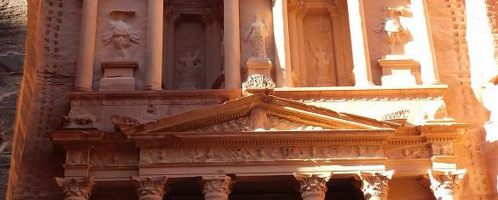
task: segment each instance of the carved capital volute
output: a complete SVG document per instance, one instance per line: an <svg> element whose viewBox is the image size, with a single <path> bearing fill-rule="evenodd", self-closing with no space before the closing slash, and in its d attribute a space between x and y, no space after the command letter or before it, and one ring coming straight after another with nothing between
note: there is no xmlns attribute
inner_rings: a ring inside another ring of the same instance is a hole
<svg viewBox="0 0 498 200"><path fill-rule="evenodd" d="M301 196L303 200L316 200L320 199L322 200L325 198L325 194L327 190L327 188L326 184L330 177L330 174L326 175L308 174L299 174L295 173L294 176L299 182L300 184L300 190Z"/></svg>
<svg viewBox="0 0 498 200"><path fill-rule="evenodd" d="M444 199L442 200L451 199L458 199L458 192L460 188L461 183L464 178L467 171L465 168L461 170L445 171L434 171L430 170L428 171L430 183L430 187L434 194L437 199Z"/></svg>
<svg viewBox="0 0 498 200"><path fill-rule="evenodd" d="M135 185L137 193L139 200L162 200L165 193L165 186L167 179L167 177L163 176L160 176L156 177L131 177L131 179Z"/></svg>
<svg viewBox="0 0 498 200"><path fill-rule="evenodd" d="M203 192L205 199L206 200L227 200L228 196L231 191L232 178L228 176L204 176L206 177L202 177L203 181Z"/></svg>
<svg viewBox="0 0 498 200"><path fill-rule="evenodd" d="M64 200L87 200L90 198L92 189L94 184L94 183L90 177L85 177L63 178L57 178L56 176L55 180L57 185L63 189Z"/></svg>
<svg viewBox="0 0 498 200"><path fill-rule="evenodd" d="M375 172L372 173L368 172L362 172L360 173L360 177L362 181L362 188L361 188L366 199L372 199L370 198L378 199L382 200L387 199L388 185L389 181L391 180L394 173L393 169L392 171L382 172L383 173Z"/></svg>

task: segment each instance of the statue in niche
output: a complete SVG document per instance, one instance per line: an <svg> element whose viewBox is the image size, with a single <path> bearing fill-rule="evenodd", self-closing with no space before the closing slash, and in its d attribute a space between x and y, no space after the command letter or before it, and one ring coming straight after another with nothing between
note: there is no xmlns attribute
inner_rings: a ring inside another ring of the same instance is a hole
<svg viewBox="0 0 498 200"><path fill-rule="evenodd" d="M198 77L197 78L198 72L201 68L202 70L202 66L200 58L200 51L198 50L194 52L188 51L184 56L179 59L179 67L177 67L177 72L181 78L180 83L178 87L180 89L197 89L197 85L196 85Z"/></svg>
<svg viewBox="0 0 498 200"><path fill-rule="evenodd" d="M391 54L398 54L403 53L396 49L396 45L401 45L406 41L402 38L405 36L409 33L407 29L402 25L400 18L402 16L406 17L410 15L407 9L403 7L393 8L388 6L387 11L387 18L384 25L384 30L387 34L388 38L388 41L390 45Z"/></svg>
<svg viewBox="0 0 498 200"><path fill-rule="evenodd" d="M267 54L266 45L266 40L268 36L268 31L266 26L262 21L258 15L255 18L255 20L251 25L249 30L245 38L245 41L250 43L250 46L251 58L266 59L268 58Z"/></svg>
<svg viewBox="0 0 498 200"><path fill-rule="evenodd" d="M318 86L330 85L332 82L330 70L330 57L327 45L329 43L327 39L319 45L312 45L310 41L311 40L307 40L307 45L310 52L312 56L312 69L310 70L313 74L315 78L314 83L310 83L311 85Z"/></svg>
<svg viewBox="0 0 498 200"><path fill-rule="evenodd" d="M118 50L119 57L123 59L128 58L128 53L127 49L131 47L133 43L138 46L140 38L139 34L131 28L131 26L126 22L135 15L135 11L132 10L128 11L117 11L111 11L109 14L113 20L109 22L110 28L108 32L104 34L103 39L104 46L110 45L112 43L114 47Z"/></svg>

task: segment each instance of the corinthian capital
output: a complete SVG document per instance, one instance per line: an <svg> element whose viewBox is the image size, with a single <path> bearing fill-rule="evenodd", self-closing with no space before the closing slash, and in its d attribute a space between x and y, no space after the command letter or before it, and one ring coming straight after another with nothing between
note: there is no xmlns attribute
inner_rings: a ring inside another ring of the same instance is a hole
<svg viewBox="0 0 498 200"><path fill-rule="evenodd" d="M57 178L56 176L55 180L58 186L62 188L63 190L64 200L87 200L90 198L92 189L94 183L90 177L67 178Z"/></svg>
<svg viewBox="0 0 498 200"><path fill-rule="evenodd" d="M300 185L300 192L303 200L305 200L324 199L327 188L326 184L330 177L330 174L325 175L309 174L297 174L297 173L293 176L299 181Z"/></svg>
<svg viewBox="0 0 498 200"><path fill-rule="evenodd" d="M461 170L445 171L435 171L429 170L428 173L431 186L430 187L434 194L437 199L448 200L459 199L457 194L459 189L460 189L460 185L467 171L465 168Z"/></svg>
<svg viewBox="0 0 498 200"><path fill-rule="evenodd" d="M134 183L136 187L137 193L139 200L162 200L165 192L165 186L167 179L168 178L164 176L160 176L158 177L131 177L131 179Z"/></svg>
<svg viewBox="0 0 498 200"><path fill-rule="evenodd" d="M228 176L204 176L206 177L202 177L203 181L203 193L206 200L227 200L228 196L231 191L232 178Z"/></svg>
<svg viewBox="0 0 498 200"><path fill-rule="evenodd" d="M382 172L383 173L375 172L371 173L367 172L362 172L360 173L360 177L362 181L362 190L366 199L377 199L382 200L387 199L388 184L390 180L391 180L394 173L393 169L392 171Z"/></svg>

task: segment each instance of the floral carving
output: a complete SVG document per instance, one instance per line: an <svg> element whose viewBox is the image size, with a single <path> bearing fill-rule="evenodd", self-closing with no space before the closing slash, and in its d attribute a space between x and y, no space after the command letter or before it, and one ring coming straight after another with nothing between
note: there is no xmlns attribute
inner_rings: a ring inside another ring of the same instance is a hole
<svg viewBox="0 0 498 200"><path fill-rule="evenodd" d="M64 197L65 200L87 200L90 198L91 194L92 188L94 184L93 180L89 177L73 178L57 178L56 176L55 180L57 185L63 189L63 193Z"/></svg>
<svg viewBox="0 0 498 200"><path fill-rule="evenodd" d="M235 120L228 121L220 124L216 124L212 126L202 128L193 130L193 132L221 132L219 131L226 132L235 132L250 131L252 130L248 122L248 117L242 117Z"/></svg>
<svg viewBox="0 0 498 200"><path fill-rule="evenodd" d="M330 176L320 177L321 176L315 174L311 175L298 174L294 174L294 177L299 181L300 185L300 192L303 199L307 199L311 198L313 199L318 198L316 199L321 199L325 198L325 194L327 190L327 188L326 184Z"/></svg>
<svg viewBox="0 0 498 200"><path fill-rule="evenodd" d="M432 155L430 151L430 147L426 145L422 145L424 146L410 146L397 148L386 151L386 156L391 159L415 159L426 158L430 158Z"/></svg>
<svg viewBox="0 0 498 200"><path fill-rule="evenodd" d="M165 192L165 186L167 179L164 175L159 177L133 177L131 178L135 185L137 190L137 196L138 194L140 200L162 200Z"/></svg>
<svg viewBox="0 0 498 200"><path fill-rule="evenodd" d="M272 79L264 75L260 74L253 74L249 76L248 76L247 80L243 83L242 82L242 87L244 90L249 89L269 89L271 90L275 88L276 86Z"/></svg>
<svg viewBox="0 0 498 200"><path fill-rule="evenodd" d="M444 172L440 171L433 171L429 170L429 177L431 185L430 189L434 192L435 196L439 199L444 197L442 196L451 196L455 194L460 189L459 187L467 171L468 170L464 169L462 170L448 171Z"/></svg>
<svg viewBox="0 0 498 200"><path fill-rule="evenodd" d="M378 173L379 172L371 173L366 173L364 172L360 173L361 178L363 183L362 188L362 190L364 194L366 199L368 199L374 196L376 197L380 197L382 199L387 199L388 184L390 180L391 180L394 173L394 171L386 171L388 172Z"/></svg>
<svg viewBox="0 0 498 200"><path fill-rule="evenodd" d="M231 188L232 178L228 176L223 176L221 177L203 177L203 193L206 200L217 199L228 199L228 196L231 191Z"/></svg>

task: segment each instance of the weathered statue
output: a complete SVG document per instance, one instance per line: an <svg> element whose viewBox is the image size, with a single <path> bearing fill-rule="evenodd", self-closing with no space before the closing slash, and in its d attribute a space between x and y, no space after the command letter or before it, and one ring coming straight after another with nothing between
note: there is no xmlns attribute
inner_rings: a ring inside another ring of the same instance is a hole
<svg viewBox="0 0 498 200"><path fill-rule="evenodd" d="M250 29L245 38L245 41L250 43L251 53L251 57L254 58L268 59L266 48L266 40L268 36L268 31L266 25L260 20L258 16L256 16L256 20L252 23Z"/></svg>
<svg viewBox="0 0 498 200"><path fill-rule="evenodd" d="M330 72L330 57L329 52L327 49L326 45L329 41L323 41L325 42L320 45L312 45L310 41L308 40L307 39L308 49L312 56L312 69L309 70L313 72L314 76L315 75L312 83L308 83L317 86L321 86L330 85L332 81L332 75Z"/></svg>
<svg viewBox="0 0 498 200"><path fill-rule="evenodd" d="M179 63L179 67L177 67L177 72L181 78L180 83L178 87L180 89L197 89L198 70L202 69L202 66L200 58L200 51L198 50L194 52L196 53L191 52L187 52L184 56L180 58Z"/></svg>
<svg viewBox="0 0 498 200"><path fill-rule="evenodd" d="M395 53L395 45L404 43L402 38L406 33L407 35L408 31L401 23L400 16L405 16L407 11L404 7L394 8L390 7L388 8L387 9L387 14L388 16L385 22L384 29L386 32L388 36L388 41L390 45L391 49L391 53Z"/></svg>
<svg viewBox="0 0 498 200"><path fill-rule="evenodd" d="M103 40L105 47L111 43L112 43L114 47L118 50L118 53L121 58L127 58L128 54L127 49L131 47L132 44L139 44L140 37L138 33L132 30L132 28L126 22L130 17L134 15L134 11L111 11L109 14L113 20L109 22L110 28L108 32L104 34Z"/></svg>

